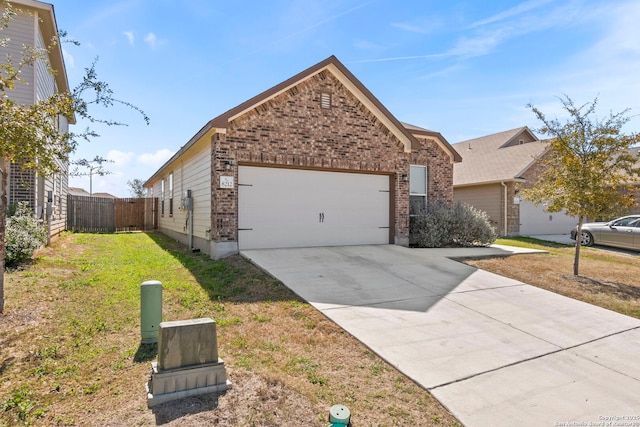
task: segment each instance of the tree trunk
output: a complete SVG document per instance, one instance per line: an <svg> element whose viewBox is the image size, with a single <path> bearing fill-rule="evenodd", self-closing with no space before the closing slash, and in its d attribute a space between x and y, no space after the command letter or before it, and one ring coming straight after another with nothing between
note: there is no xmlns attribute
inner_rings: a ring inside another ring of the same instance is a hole
<svg viewBox="0 0 640 427"><path fill-rule="evenodd" d="M580 215L577 229L576 240L575 253L573 271L573 276L579 276L579 261L581 245L580 242L581 238L582 228L584 217Z"/></svg>
<svg viewBox="0 0 640 427"><path fill-rule="evenodd" d="M7 180L10 164L6 157L2 157L0 161L0 313L3 313L4 309L4 280L5 262L6 228L7 200Z"/></svg>

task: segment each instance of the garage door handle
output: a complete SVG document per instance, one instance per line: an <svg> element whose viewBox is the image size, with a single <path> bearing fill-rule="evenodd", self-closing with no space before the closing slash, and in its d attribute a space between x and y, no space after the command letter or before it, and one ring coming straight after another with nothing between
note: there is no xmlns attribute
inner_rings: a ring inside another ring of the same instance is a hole
<svg viewBox="0 0 640 427"><path fill-rule="evenodd" d="M319 222L322 223L324 222L324 213L319 213Z"/></svg>

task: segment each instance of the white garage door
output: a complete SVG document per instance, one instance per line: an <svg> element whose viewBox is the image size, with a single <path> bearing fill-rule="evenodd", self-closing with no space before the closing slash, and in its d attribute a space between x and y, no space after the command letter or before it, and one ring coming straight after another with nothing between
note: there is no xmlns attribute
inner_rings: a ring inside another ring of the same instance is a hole
<svg viewBox="0 0 640 427"><path fill-rule="evenodd" d="M369 244L389 244L389 209L390 197L388 176L378 175L239 166L238 197L239 249L248 249Z"/></svg>
<svg viewBox="0 0 640 427"><path fill-rule="evenodd" d="M569 234L571 229L574 228L578 221L577 218L566 215L564 212L556 212L552 213L544 211L544 206L541 205L537 206L531 202L524 200L520 201L520 235L526 236L552 234Z"/></svg>

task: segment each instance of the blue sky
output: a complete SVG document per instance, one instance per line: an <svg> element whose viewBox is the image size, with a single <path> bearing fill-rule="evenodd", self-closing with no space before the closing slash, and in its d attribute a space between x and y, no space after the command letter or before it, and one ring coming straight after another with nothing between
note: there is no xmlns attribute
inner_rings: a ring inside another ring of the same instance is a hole
<svg viewBox="0 0 640 427"><path fill-rule="evenodd" d="M136 113L119 107L99 113L104 117L128 122L129 127L94 127L102 137L81 145L72 158L92 158L98 155L112 159L111 175L94 177L93 192L108 192L121 197L129 196L128 179L148 179L162 164L212 118L334 54L400 120L438 131L451 143L527 125L534 130L540 125L526 105L531 102L550 116L563 116L557 96L567 94L579 105L599 96L599 115L631 108L631 116L640 113L640 1L550 0L500 1L372 0L278 0L274 1L154 0L61 0L53 2L59 27L82 45L63 45L69 82L73 87L96 56L99 76L108 82L117 96L143 109L152 119L148 127ZM640 117L635 117L624 129L628 132L640 132ZM70 186L89 188L88 178L71 178Z"/></svg>

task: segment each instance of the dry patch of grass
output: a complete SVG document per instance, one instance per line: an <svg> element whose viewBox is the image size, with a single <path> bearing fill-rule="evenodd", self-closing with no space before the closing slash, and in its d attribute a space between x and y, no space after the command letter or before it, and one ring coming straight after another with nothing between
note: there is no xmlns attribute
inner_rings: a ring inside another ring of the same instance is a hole
<svg viewBox="0 0 640 427"><path fill-rule="evenodd" d="M204 255L191 253L184 247L160 234L91 235L68 233L41 252L33 264L6 274L6 309L0 317L0 425L107 425L327 426L329 408L338 402L350 407L354 426L455 426L459 423L432 397L282 285L239 256L216 262ZM140 345L139 306L139 284L152 278L163 282L163 320L211 317L218 323L218 347L233 385L225 394L189 398L147 409L144 388L157 348Z"/></svg>
<svg viewBox="0 0 640 427"><path fill-rule="evenodd" d="M634 317L640 318L640 257L635 255L611 252L590 248L581 248L580 276L572 276L574 248L561 245L546 244L542 242L534 243L524 243L527 239L502 239L498 242L506 245L525 245L533 248L547 250L549 254L520 255L512 257L465 261L467 264L530 284L550 291Z"/></svg>

